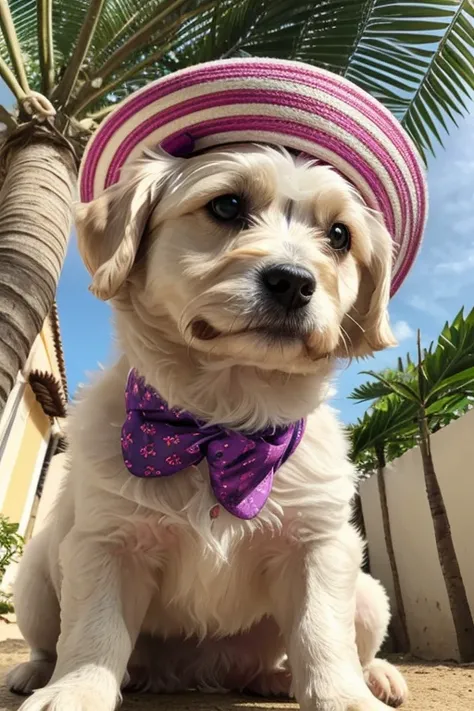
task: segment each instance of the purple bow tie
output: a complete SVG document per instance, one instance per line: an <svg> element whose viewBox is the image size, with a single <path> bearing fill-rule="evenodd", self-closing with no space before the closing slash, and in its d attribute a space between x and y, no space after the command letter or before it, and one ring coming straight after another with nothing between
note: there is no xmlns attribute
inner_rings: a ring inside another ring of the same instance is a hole
<svg viewBox="0 0 474 711"><path fill-rule="evenodd" d="M130 370L126 390L126 403L127 417L122 429L121 445L125 464L131 473L138 477L152 477L169 476L199 463L206 457L208 463L211 487L218 502L230 513L242 519L251 519L260 512L270 495L274 474L296 449L304 433L305 421L301 420L286 427L272 428L253 434L247 435L215 425L208 425L187 412L169 408L167 404L154 389L147 385L135 370ZM212 511L211 516L218 515Z"/></svg>

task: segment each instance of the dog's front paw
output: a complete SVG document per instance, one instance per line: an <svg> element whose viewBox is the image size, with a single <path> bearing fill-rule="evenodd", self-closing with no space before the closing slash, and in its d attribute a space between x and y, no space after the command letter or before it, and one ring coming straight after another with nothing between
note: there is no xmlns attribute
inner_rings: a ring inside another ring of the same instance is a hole
<svg viewBox="0 0 474 711"><path fill-rule="evenodd" d="M101 696L100 691L95 687L89 687L78 683L64 682L60 681L56 683L37 691L24 702L18 711L114 711L116 704L115 700L112 704L107 699Z"/></svg>
<svg viewBox="0 0 474 711"><path fill-rule="evenodd" d="M364 671L366 682L373 694L379 699L389 706L396 708L403 704L408 699L408 687L401 673L393 665L386 661L381 659L374 659Z"/></svg>
<svg viewBox="0 0 474 711"><path fill-rule="evenodd" d="M22 695L30 695L35 691L46 686L50 680L54 670L55 663L47 660L36 660L23 663L11 670L7 676L6 683L7 687L11 692Z"/></svg>

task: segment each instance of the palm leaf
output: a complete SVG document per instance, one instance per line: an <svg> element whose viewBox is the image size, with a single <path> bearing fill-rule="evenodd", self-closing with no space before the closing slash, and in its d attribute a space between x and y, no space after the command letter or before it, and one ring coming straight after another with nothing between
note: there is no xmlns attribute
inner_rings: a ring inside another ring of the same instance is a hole
<svg viewBox="0 0 474 711"><path fill-rule="evenodd" d="M64 70L75 46L89 5L89 0L75 0L69 3L53 1L53 39L55 50L55 61L61 72Z"/></svg>
<svg viewBox="0 0 474 711"><path fill-rule="evenodd" d="M435 142L441 143L441 130L446 131L450 122L467 112L467 100L474 94L474 11L471 0L408 0L402 3L397 0L374 0L354 52L349 60L345 74L384 103L401 121L412 137L423 156L432 149Z"/></svg>
<svg viewBox="0 0 474 711"><path fill-rule="evenodd" d="M396 440L400 441L405 438L413 438L417 430L417 404L403 400L393 394L385 397L383 409L374 409L364 415L351 430L352 455L355 459L365 450L382 446L385 447L388 442Z"/></svg>
<svg viewBox="0 0 474 711"><path fill-rule="evenodd" d="M37 0L10 0L9 7L16 33L27 75L30 88L39 90L41 84L39 66L37 36L37 21L36 4ZM10 66L10 59L8 47L2 32L0 32L0 57Z"/></svg>
<svg viewBox="0 0 474 711"><path fill-rule="evenodd" d="M360 402L383 399L387 395L395 393L401 397L415 402L419 402L419 394L417 386L416 377L417 371L407 356L407 365L404 366L402 359L398 359L398 367L396 370L390 369L386 369L380 373L372 371L362 371L361 374L368 375L376 380L370 381L354 389L349 397Z"/></svg>
<svg viewBox="0 0 474 711"><path fill-rule="evenodd" d="M187 63L195 63L217 58L232 56L242 51L252 55L286 57L291 55L303 28L318 10L318 5L327 3L317 3L306 0L218 0L215 4L211 21L199 43L191 44L186 36L181 47L177 46L174 50L179 58Z"/></svg>
<svg viewBox="0 0 474 711"><path fill-rule="evenodd" d="M153 57L156 47L151 45L149 53L143 52L138 56L129 58L126 65L148 64L147 69L154 77L196 63L223 57L248 55L289 57L311 61L341 72L345 62L343 48L344 44L346 58L351 53L364 2L351 0L321 0L317 3L306 0L214 0L212 7L195 14L175 32L171 42L167 47L167 28L163 29L158 46L166 45L166 53L155 62L148 62L147 57ZM130 87L145 83L143 72L136 72L130 83L128 77L130 70L124 66L128 86L120 86L120 72L114 79L114 101L126 94ZM318 51L304 56L314 45L316 37Z"/></svg>
<svg viewBox="0 0 474 711"><path fill-rule="evenodd" d="M349 396L349 399L355 400L359 402L369 402L388 395L392 393L392 389L382 382L376 380L374 381L367 382L355 388Z"/></svg>
<svg viewBox="0 0 474 711"><path fill-rule="evenodd" d="M167 72L166 61L170 55L174 57L181 47L195 43L199 44L208 32L211 18L210 10L218 0L146 0L141 4L145 11L138 11L139 0L125 0L131 12L128 23L119 27L114 23L106 23L103 17L99 20L87 70L86 80L78 94L69 107L69 114L82 113L87 106L89 113L97 111L109 100L115 103L143 85ZM112 0L121 4L123 0Z"/></svg>
<svg viewBox="0 0 474 711"><path fill-rule="evenodd" d="M69 113L95 112L117 102L152 79L192 63L242 54L293 58L328 68L353 80L382 101L404 124L423 153L434 148L451 122L466 111L467 101L474 91L474 11L469 0L341 0L158 0L107 0L104 4L83 63L71 73L77 77ZM91 0L52 0L55 82L59 82L70 62ZM27 70L30 87L37 90L51 85L51 62L49 81L41 80L41 70L45 71L44 50L38 51L37 0L8 0ZM0 57L8 64L8 52L4 40L0 37Z"/></svg>
<svg viewBox="0 0 474 711"><path fill-rule="evenodd" d="M430 406L442 397L459 392L472 392L474 388L474 308L465 317L462 310L451 324L446 324L437 342L436 346L432 344L425 355L423 363L423 371L426 382L427 397L426 406Z"/></svg>

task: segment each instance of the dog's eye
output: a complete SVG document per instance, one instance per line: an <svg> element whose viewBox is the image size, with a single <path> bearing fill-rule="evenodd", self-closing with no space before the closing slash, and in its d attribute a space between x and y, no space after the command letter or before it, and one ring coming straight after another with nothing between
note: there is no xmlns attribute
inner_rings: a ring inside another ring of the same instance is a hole
<svg viewBox="0 0 474 711"><path fill-rule="evenodd" d="M242 200L238 195L230 194L226 194L213 199L207 206L212 215L218 220L227 222L236 220L243 217L243 205Z"/></svg>
<svg viewBox="0 0 474 711"><path fill-rule="evenodd" d="M351 244L351 235L347 226L342 223L334 223L329 232L329 238L331 246L335 251L345 252L349 251Z"/></svg>

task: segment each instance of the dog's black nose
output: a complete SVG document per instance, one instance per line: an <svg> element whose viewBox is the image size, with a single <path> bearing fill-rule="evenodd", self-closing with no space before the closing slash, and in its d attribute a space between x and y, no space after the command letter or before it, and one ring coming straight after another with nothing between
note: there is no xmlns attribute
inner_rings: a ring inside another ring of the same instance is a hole
<svg viewBox="0 0 474 711"><path fill-rule="evenodd" d="M316 287L316 280L312 273L307 269L290 264L282 264L267 267L263 270L262 275L263 282L266 290L273 300L290 310L298 309L307 305L315 291Z"/></svg>

